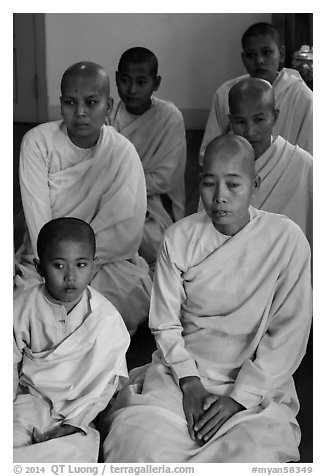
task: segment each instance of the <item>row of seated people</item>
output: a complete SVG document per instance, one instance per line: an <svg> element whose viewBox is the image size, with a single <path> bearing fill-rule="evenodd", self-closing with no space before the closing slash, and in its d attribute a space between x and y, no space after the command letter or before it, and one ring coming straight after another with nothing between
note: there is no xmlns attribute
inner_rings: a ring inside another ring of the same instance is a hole
<svg viewBox="0 0 326 476"><path fill-rule="evenodd" d="M312 156L296 144L311 145L311 92L292 70L277 72L283 51L276 28L265 23L252 26L243 36L243 57L250 76L237 80L228 93L228 124L209 138L211 111L201 150L203 169L199 190L204 211L179 221L184 213L185 130L181 114L173 104L153 97L160 84L156 56L144 47L127 50L120 59L116 79L121 102L112 108L108 74L102 67L90 62L75 63L64 73L61 83L61 108L63 120L39 125L24 136L20 159L20 184L27 229L23 244L16 257L14 308L14 441L16 461L34 461L37 454L42 461L97 461L99 437L92 421L106 407L101 423L104 459L112 462L133 461L285 462L298 460L299 429L295 417L298 407L292 376L304 354L310 327L310 250L312 222ZM153 354L152 364L135 372L120 392L110 411L111 399L127 375L124 358L130 335L147 317L159 350ZM285 124L292 143L275 130L284 108L287 113ZM284 75L289 89L293 89L291 97L277 95L277 87ZM165 441L158 447L155 434Z"/></svg>

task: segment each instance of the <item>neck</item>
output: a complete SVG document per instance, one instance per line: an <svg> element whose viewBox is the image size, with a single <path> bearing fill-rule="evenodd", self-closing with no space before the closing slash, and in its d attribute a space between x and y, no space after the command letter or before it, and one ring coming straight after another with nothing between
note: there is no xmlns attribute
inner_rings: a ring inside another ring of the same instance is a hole
<svg viewBox="0 0 326 476"><path fill-rule="evenodd" d="M72 143L75 145L80 148L87 149L93 147L97 142L100 136L100 131L98 131L91 136L80 137L78 136L73 135L69 130L67 130L68 136Z"/></svg>

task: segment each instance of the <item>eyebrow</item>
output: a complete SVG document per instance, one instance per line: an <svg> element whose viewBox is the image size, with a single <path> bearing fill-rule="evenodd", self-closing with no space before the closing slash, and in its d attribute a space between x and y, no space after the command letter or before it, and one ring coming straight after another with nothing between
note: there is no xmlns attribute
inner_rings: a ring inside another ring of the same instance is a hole
<svg viewBox="0 0 326 476"><path fill-rule="evenodd" d="M241 174L240 174L236 172L232 173L230 173L226 174L226 177L241 177ZM216 176L214 174L204 173L202 174L202 178L206 177L213 178Z"/></svg>
<svg viewBox="0 0 326 476"><path fill-rule="evenodd" d="M57 257L50 258L49 262L50 261L53 261L58 260L67 261L67 258L64 258L59 256ZM84 256L80 257L79 257L75 259L75 261L82 260L88 260L92 258L86 257L82 257Z"/></svg>

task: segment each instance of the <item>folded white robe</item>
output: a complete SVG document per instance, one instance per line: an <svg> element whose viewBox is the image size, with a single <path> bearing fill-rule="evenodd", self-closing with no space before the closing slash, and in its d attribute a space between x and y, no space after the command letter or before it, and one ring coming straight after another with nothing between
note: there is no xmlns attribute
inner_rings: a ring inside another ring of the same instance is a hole
<svg viewBox="0 0 326 476"><path fill-rule="evenodd" d="M104 453L106 462L171 462L175 463L212 462L286 462L299 460L298 448L300 433L295 417L298 410L298 402L292 376L304 355L310 328L311 314L310 249L307 241L299 227L286 217L257 210L250 207L251 221L233 237L221 236L203 211L192 215L173 225L167 230L158 260L154 280L150 316L150 326L155 336L158 348L150 365L135 371L130 384L121 390L117 402L108 416L109 432L104 443ZM182 405L182 393L178 384L180 378L191 375L199 377L207 390L215 395L229 395L244 406L245 410L237 413L224 424L209 442L200 447L189 436Z"/></svg>
<svg viewBox="0 0 326 476"><path fill-rule="evenodd" d="M99 260L97 272L90 284L107 297L118 309L130 331L134 331L139 323L145 320L148 316L151 281L149 277L147 264L138 257L138 250L142 235L146 209L146 191L143 170L137 153L131 143L109 126L103 126L97 143L92 149L82 149L74 145L69 139L65 125L61 120L36 126L25 135L22 142L20 160L20 183L23 207L28 230L23 245L17 254L18 274L14 280L17 287L28 286L30 278L39 279L33 267L32 261L36 254L37 235L43 225L51 219L63 216L70 216L83 219L91 225L96 235L96 253Z"/></svg>
<svg viewBox="0 0 326 476"><path fill-rule="evenodd" d="M82 436L86 433L90 452L85 451L82 461L97 461L98 449L98 436L96 431L89 426L99 412L105 408L117 389L121 377L126 378L128 374L126 366L125 356L130 340L128 332L119 313L109 301L93 289L88 288L80 301L67 316L63 306L48 301L44 294L43 284L38 284L16 296L14 300L14 379L18 368L18 383L14 407L14 440L15 452L20 461L26 449L28 458L33 454L37 461L48 457L49 446L52 448L49 461L62 461L62 456L56 449L56 445L61 446L61 438L55 439L50 443L46 442L31 445L33 427L42 433L64 423L80 428L82 433L65 437L73 443L70 452L66 450L67 457L77 458L74 447L74 436L84 445Z"/></svg>
<svg viewBox="0 0 326 476"><path fill-rule="evenodd" d="M120 101L112 113L110 119L110 124L133 143L139 155L144 169L147 194L147 211L143 237L140 250L141 255L150 263L155 261L157 253L164 231L172 222L171 218L162 203L161 196L166 194L171 201L173 220L176 221L183 217L185 212L185 197L184 174L186 163L186 150L185 129L182 115L173 103L152 97L152 105L148 110L139 116L131 115L126 110L124 103Z"/></svg>
<svg viewBox="0 0 326 476"><path fill-rule="evenodd" d="M313 94L300 75L298 71L293 69L283 68L273 84L276 106L279 110L279 115L273 130L273 136L279 135L293 144L297 144L311 154L313 154ZM214 95L200 150L200 163L202 164L203 155L207 145L214 138L222 134L227 130L229 122L228 116L229 112L228 97L229 91L234 84L250 76L247 74L227 81L218 88Z"/></svg>

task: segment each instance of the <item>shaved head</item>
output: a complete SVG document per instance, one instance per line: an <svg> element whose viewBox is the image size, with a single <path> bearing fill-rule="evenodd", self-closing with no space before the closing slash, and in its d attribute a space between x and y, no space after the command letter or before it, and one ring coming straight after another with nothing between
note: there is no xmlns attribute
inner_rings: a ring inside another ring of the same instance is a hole
<svg viewBox="0 0 326 476"><path fill-rule="evenodd" d="M255 178L255 154L253 149L249 142L243 137L233 134L225 134L213 139L206 147L203 164L203 170L214 160L216 160L220 157L233 157L237 156L240 157L246 170L251 178Z"/></svg>
<svg viewBox="0 0 326 476"><path fill-rule="evenodd" d="M129 63L136 63L134 64L146 63L149 65L151 73L154 78L157 76L158 70L158 61L156 56L153 52L146 48L142 47L134 47L125 51L122 55L119 61L118 67L118 71L121 72L125 71L127 68Z"/></svg>
<svg viewBox="0 0 326 476"><path fill-rule="evenodd" d="M275 108L275 97L273 88L271 84L267 81L263 79L250 77L242 80L233 85L229 92L228 96L230 113L232 114L234 110L239 103L244 101L255 102L259 101L265 106L269 107L273 111Z"/></svg>
<svg viewBox="0 0 326 476"><path fill-rule="evenodd" d="M68 82L72 79L78 77L88 78L92 78L98 82L99 86L108 97L110 96L110 83L108 74L105 69L101 66L95 63L91 62L83 61L84 62L79 62L72 65L65 71L62 77L61 84L61 94L64 94L65 88Z"/></svg>
<svg viewBox="0 0 326 476"><path fill-rule="evenodd" d="M37 241L37 250L40 261L42 260L48 248L54 246L62 240L83 243L85 247L89 246L91 248L93 255L95 255L96 243L95 235L91 226L86 222L80 219L73 217L61 217L59 218L53 219L45 224L40 230Z"/></svg>

